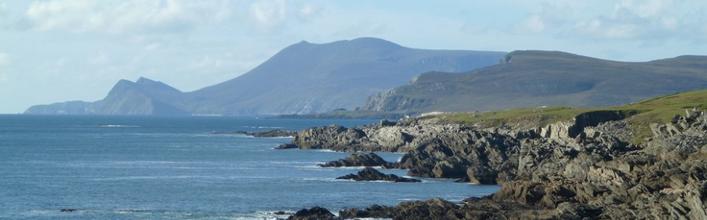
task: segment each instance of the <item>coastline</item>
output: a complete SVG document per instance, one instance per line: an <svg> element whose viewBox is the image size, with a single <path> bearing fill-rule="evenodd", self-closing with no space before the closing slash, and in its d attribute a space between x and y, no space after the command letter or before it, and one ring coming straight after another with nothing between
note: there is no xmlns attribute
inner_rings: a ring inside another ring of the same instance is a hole
<svg viewBox="0 0 707 220"><path fill-rule="evenodd" d="M407 152L396 166L409 169L408 174L415 177L452 178L478 184L501 184L501 189L492 195L479 198L469 198L459 204L437 199L403 202L395 206L383 206L373 205L367 208L341 210L333 217L320 209L303 209L289 219L312 219L365 218L418 219L480 219L491 218L514 219L677 218L706 219L707 171L707 116L702 111L687 111L684 115L675 118L669 123L651 125L653 135L643 143L632 143L626 127L627 116L615 117L604 112L583 115L568 121L562 121L531 129L517 129L506 127L483 128L434 120L413 119L396 122L383 121L378 124L354 128L332 126L312 128L298 132L292 143L301 149L324 149L349 152L369 152L374 151Z"/></svg>

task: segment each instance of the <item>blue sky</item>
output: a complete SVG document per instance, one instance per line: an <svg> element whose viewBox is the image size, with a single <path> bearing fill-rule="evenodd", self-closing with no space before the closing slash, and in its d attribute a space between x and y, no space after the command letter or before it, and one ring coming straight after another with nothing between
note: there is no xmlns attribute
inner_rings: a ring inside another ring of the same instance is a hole
<svg viewBox="0 0 707 220"><path fill-rule="evenodd" d="M252 1L228 0L194 1L180 0L52 0L40 1L18 0L0 0L0 113L19 113L31 105L71 100L96 100L102 98L118 79L135 79L142 76L165 82L183 91L189 91L236 77L259 64L287 45L304 40L320 43L366 36L383 38L409 47L422 48L511 51L522 49L559 50L608 59L639 61L671 57L686 54L705 54L707 47L707 0L576 0L422 1L400 0L378 1L367 0L347 1L288 1L284 0Z"/></svg>

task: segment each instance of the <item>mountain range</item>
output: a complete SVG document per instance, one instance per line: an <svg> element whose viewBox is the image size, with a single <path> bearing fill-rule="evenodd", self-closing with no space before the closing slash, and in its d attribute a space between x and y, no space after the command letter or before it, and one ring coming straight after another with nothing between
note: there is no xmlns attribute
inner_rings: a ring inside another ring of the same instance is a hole
<svg viewBox="0 0 707 220"><path fill-rule="evenodd" d="M321 113L337 109L351 109L364 105L369 96L406 84L413 77L423 72L433 71L456 72L468 71L497 64L504 58L506 52L449 50L429 50L408 48L385 40L374 38L357 38L357 39L318 44L303 41L285 48L266 61L250 71L230 80L191 92L182 92L163 83L145 78L141 78L136 81L121 80L113 87L104 99L93 102L74 101L29 107L25 114L67 114L124 115L228 115L235 116Z"/></svg>
<svg viewBox="0 0 707 220"><path fill-rule="evenodd" d="M625 104L656 96L698 89L707 88L707 56L683 56L646 62L624 62L605 60L556 51L515 51L506 55L502 63L495 65L463 73L439 72L428 72L417 77L410 83L372 96L360 110L386 112L423 112L442 111L447 112L470 111L487 111L511 108L550 106L564 106L587 107L609 106Z"/></svg>

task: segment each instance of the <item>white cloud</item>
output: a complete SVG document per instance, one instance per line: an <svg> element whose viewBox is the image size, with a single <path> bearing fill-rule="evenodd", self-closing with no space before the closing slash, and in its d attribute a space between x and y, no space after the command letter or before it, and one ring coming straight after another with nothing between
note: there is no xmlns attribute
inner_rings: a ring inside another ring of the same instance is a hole
<svg viewBox="0 0 707 220"><path fill-rule="evenodd" d="M538 15L533 15L529 17L525 20L525 21L521 27L524 31L525 30L532 32L541 32L546 29L545 28L545 22L544 22L542 17Z"/></svg>
<svg viewBox="0 0 707 220"><path fill-rule="evenodd" d="M193 27L197 24L222 19L229 15L228 7L229 3L225 1L197 1L175 0L134 0L114 1L72 0L53 0L49 1L36 1L31 3L24 14L32 29L43 31L50 30L65 30L81 32L85 31L112 32L159 30L164 31L188 29Z"/></svg>
<svg viewBox="0 0 707 220"><path fill-rule="evenodd" d="M309 16L315 14L318 10L319 9L311 5L305 5L299 10L300 14L300 15L307 16Z"/></svg>
<svg viewBox="0 0 707 220"><path fill-rule="evenodd" d="M0 17L4 17L8 13L7 8L7 4L4 2L0 2Z"/></svg>
<svg viewBox="0 0 707 220"><path fill-rule="evenodd" d="M602 38L621 39L627 39L632 38L637 36L637 27L631 24L623 23L612 23L604 19L595 19L587 21L583 21L577 24L577 28L581 33L585 34L589 34L590 36Z"/></svg>
<svg viewBox="0 0 707 220"><path fill-rule="evenodd" d="M621 0L615 7L615 13L622 13L623 10L641 17L647 18L651 17L660 16L662 12L666 9L666 6L671 6L674 2L671 0ZM619 14L615 16L620 16Z"/></svg>
<svg viewBox="0 0 707 220"><path fill-rule="evenodd" d="M595 39L612 40L629 40L642 43L653 42L663 42L667 40L692 41L703 39L697 32L706 18L702 11L707 8L707 4L693 1L659 0L622 0L593 2L574 0L546 0L538 4L530 11L531 15L518 21L517 25L521 31L533 33L541 32L554 35L554 37Z"/></svg>
<svg viewBox="0 0 707 220"><path fill-rule="evenodd" d="M263 0L252 3L250 6L250 13L252 17L257 23L259 27L268 29L279 25L286 20L287 12L287 2L284 0Z"/></svg>
<svg viewBox="0 0 707 220"><path fill-rule="evenodd" d="M8 54L0 52L0 66L6 66L10 64L10 59Z"/></svg>
<svg viewBox="0 0 707 220"><path fill-rule="evenodd" d="M0 52L0 82L8 81L7 80L7 68L10 64L11 62L10 57L8 54Z"/></svg>

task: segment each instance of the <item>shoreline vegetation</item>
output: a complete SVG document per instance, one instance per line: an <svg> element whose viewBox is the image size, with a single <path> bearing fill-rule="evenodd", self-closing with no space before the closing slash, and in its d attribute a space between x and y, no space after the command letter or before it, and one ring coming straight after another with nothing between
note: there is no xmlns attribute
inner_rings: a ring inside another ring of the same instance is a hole
<svg viewBox="0 0 707 220"><path fill-rule="evenodd" d="M289 219L337 219L360 218L425 219L701 219L707 219L707 99L707 89L655 98L624 106L591 109L559 108L520 109L483 113L448 113L405 119L395 122L385 121L375 124L352 128L337 126L316 127L297 132L288 148L311 149L324 149L354 153L347 158L327 163L322 166L370 166L407 169L409 177L452 178L475 184L497 184L502 187L497 193L481 198L469 198L458 204L439 199L405 202L392 206L373 205L369 207L339 210L338 217L325 209L318 207L298 211ZM400 152L406 153L399 162L392 163L381 160L373 151ZM375 177L381 174L370 167L358 174Z"/></svg>

